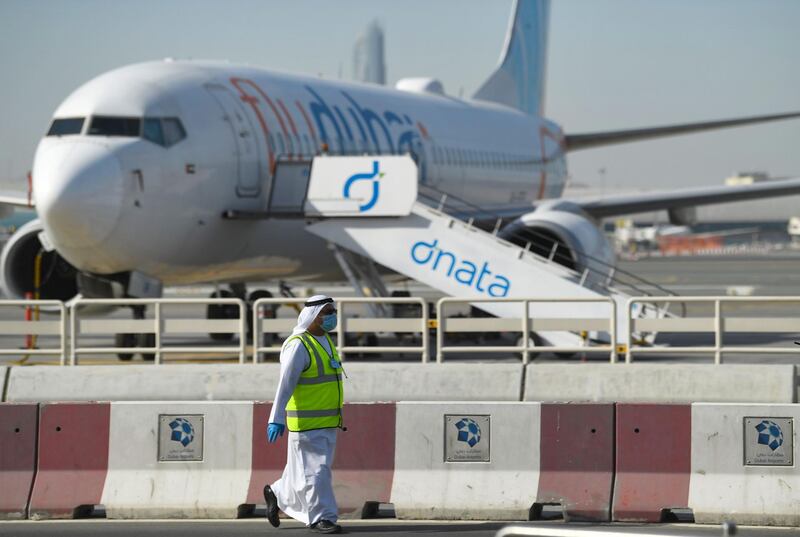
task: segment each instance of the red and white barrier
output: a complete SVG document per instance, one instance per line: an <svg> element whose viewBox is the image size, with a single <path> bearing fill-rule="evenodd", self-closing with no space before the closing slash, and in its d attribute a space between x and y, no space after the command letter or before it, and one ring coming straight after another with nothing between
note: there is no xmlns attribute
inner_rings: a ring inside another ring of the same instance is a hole
<svg viewBox="0 0 800 537"><path fill-rule="evenodd" d="M116 403L57 403L41 405L39 468L31 500L31 515L35 518L71 518L102 504L108 518L232 518L248 514L257 505L263 504L263 486L280 477L286 460L286 436L274 444L267 444L265 432L271 404L246 402L120 402ZM388 502L394 470L394 404L346 404L344 412L349 428L339 435L336 460L333 467L335 492L343 514L360 513L366 502ZM174 439L170 435L174 429L178 434Z"/></svg>
<svg viewBox="0 0 800 537"><path fill-rule="evenodd" d="M391 499L398 518L527 520L543 504L561 504L566 519L609 520L613 468L613 405L571 405L528 403L397 403L396 467ZM467 431L463 438L451 438L460 430ZM478 433L468 430L472 423L479 424Z"/></svg>
<svg viewBox="0 0 800 537"><path fill-rule="evenodd" d="M1 404L0 409L0 519L23 519L27 517L27 506L36 468L36 449L38 410L38 404Z"/></svg>
<svg viewBox="0 0 800 537"><path fill-rule="evenodd" d="M798 433L793 429L800 424L800 405L771 405L701 404L692 404L691 465L691 477L689 491L689 505L693 510L696 523L720 523L728 519L740 524L765 525L800 526L800 479L795 442ZM747 431L759 426L763 420L778 425L778 430L761 427L764 436L759 439L756 431ZM792 420L793 425L787 424L787 418Z"/></svg>
<svg viewBox="0 0 800 537"><path fill-rule="evenodd" d="M38 458L37 471L29 505L30 518L72 518L100 503L108 467L110 411L110 403L67 403L39 405Z"/></svg>
<svg viewBox="0 0 800 537"><path fill-rule="evenodd" d="M691 454L692 413L690 404L616 404L616 472L612 518L616 521L661 522L669 509L688 507Z"/></svg>
<svg viewBox="0 0 800 537"><path fill-rule="evenodd" d="M427 403L345 404L346 432L340 432L333 469L335 492L343 515L359 515L371 503L393 503L400 518L469 519L535 519L543 504L561 504L566 520L660 521L667 509L691 508L698 523L716 523L727 520L756 525L800 525L800 472L797 468L794 427L800 419L800 405L732 404L659 405L655 404ZM230 518L244 516L263 503L262 489L281 475L286 455L286 437L268 445L264 435L271 404L246 402L124 402L116 403L57 403L34 405L0 404L0 518L35 518L72 518L102 504L109 518Z"/></svg>

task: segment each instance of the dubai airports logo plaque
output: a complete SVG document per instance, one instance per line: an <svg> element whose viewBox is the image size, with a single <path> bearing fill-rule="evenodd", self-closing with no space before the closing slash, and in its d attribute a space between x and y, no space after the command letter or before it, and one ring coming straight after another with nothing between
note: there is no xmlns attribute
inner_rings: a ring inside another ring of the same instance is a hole
<svg viewBox="0 0 800 537"><path fill-rule="evenodd" d="M445 414L444 419L444 443L445 451L444 458L445 462L490 462L490 415L457 415Z"/></svg>
<svg viewBox="0 0 800 537"><path fill-rule="evenodd" d="M159 417L158 462L171 462L175 461L196 462L203 460L203 453L204 415L165 415L161 414Z"/></svg>
<svg viewBox="0 0 800 537"><path fill-rule="evenodd" d="M746 466L794 466L794 441L793 418L757 417L744 417L745 467Z"/></svg>

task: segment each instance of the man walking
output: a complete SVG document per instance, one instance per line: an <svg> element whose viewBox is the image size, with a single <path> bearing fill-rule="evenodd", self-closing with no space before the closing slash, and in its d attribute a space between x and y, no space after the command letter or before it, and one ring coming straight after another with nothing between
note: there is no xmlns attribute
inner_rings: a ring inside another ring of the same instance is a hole
<svg viewBox="0 0 800 537"><path fill-rule="evenodd" d="M334 344L328 334L338 325L334 299L323 295L316 295L306 301L291 336L284 342L280 357L280 377L267 429L268 442L273 443L289 428L287 462L281 478L264 488L268 519L275 528L279 526L278 510L305 524L313 531L321 533L340 533L341 527L337 523L338 509L333 490L331 473L338 428L342 428L343 385L340 372L342 367Z"/></svg>

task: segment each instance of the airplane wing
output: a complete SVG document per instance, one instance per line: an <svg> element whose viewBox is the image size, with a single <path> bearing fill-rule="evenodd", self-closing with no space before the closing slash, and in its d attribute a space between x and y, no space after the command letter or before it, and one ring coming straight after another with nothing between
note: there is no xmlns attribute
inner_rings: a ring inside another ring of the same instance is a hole
<svg viewBox="0 0 800 537"><path fill-rule="evenodd" d="M580 134L571 134L565 135L565 142L567 151L573 151L623 143L638 141L675 135L691 133L787 119L800 117L800 112L787 113L723 120L647 128Z"/></svg>
<svg viewBox="0 0 800 537"><path fill-rule="evenodd" d="M8 206L16 208L26 208L30 209L34 208L33 201L29 199L28 194L23 192L13 191L0 191L0 205L4 206Z"/></svg>
<svg viewBox="0 0 800 537"><path fill-rule="evenodd" d="M800 195L800 178L789 178L785 179L765 181L748 185L703 187L666 192L621 195L590 199L573 199L567 200L577 205L587 213L597 218L608 217L660 210L671 210L698 206L781 196L786 195Z"/></svg>

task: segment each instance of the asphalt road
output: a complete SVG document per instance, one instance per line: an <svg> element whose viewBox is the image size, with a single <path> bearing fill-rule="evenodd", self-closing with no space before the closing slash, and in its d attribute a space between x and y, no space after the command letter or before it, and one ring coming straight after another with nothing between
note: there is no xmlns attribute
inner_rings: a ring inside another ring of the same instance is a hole
<svg viewBox="0 0 800 537"><path fill-rule="evenodd" d="M29 537L106 537L156 537L244 537L268 535L284 535L289 536L312 535L303 525L291 521L285 522L277 529L271 527L266 521L252 519L229 521L108 521L104 520L0 522L0 536ZM510 524L557 529L565 528L585 530L588 537L596 530L611 530L629 534L643 533L668 537L721 537L722 532L719 526L704 526L688 524L659 524L651 525L629 524L566 524L562 522L540 523L522 523L443 521L401 521L393 520L368 520L342 521L346 534L357 534L366 537L390 535L396 537L437 535L462 535L470 537L493 537L500 528ZM738 530L738 537L800 537L800 528L769 528L743 527Z"/></svg>

